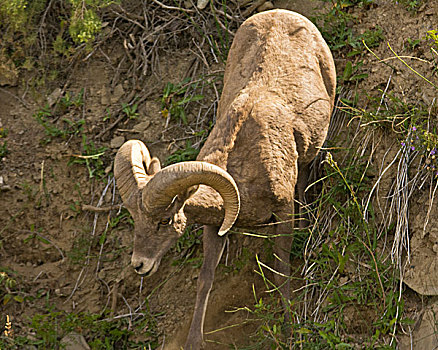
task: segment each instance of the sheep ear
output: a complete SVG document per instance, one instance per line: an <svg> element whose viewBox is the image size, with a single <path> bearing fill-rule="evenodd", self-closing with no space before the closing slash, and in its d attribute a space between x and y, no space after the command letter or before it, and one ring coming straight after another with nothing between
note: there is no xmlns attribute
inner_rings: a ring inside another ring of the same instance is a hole
<svg viewBox="0 0 438 350"><path fill-rule="evenodd" d="M161 166L160 161L158 158L154 157L151 161L147 169L148 176L149 175L154 175L160 171L161 170Z"/></svg>

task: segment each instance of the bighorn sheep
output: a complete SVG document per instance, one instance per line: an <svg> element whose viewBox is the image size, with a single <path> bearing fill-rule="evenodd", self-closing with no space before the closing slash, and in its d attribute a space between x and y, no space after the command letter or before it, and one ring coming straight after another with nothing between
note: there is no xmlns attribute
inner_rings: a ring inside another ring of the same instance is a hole
<svg viewBox="0 0 438 350"><path fill-rule="evenodd" d="M135 232L132 265L140 275L150 275L156 271L163 256L183 233L188 221L205 225L203 234L204 260L199 277L195 309L185 349L200 349L203 341L203 325L208 297L213 283L215 270L224 249L225 235L232 227L253 228L261 224L278 222L273 231L277 234L274 250L279 258L276 269L287 276L292 227L291 216L294 212L294 194L299 174L313 160L325 139L334 102L336 78L334 63L329 49L316 27L303 16L286 10L273 10L254 15L243 23L237 32L230 50L225 71L223 92L219 104L216 123L195 161L178 163L161 169L159 160L151 157L142 141L133 140L126 142L116 154L114 172L123 202L131 213L135 223ZM282 287L287 297L287 287Z"/></svg>

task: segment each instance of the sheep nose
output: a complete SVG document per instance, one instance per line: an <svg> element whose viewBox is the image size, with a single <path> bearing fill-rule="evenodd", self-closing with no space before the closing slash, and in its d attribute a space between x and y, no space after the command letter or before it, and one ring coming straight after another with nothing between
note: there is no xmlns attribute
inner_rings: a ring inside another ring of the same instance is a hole
<svg viewBox="0 0 438 350"><path fill-rule="evenodd" d="M139 262L141 263L133 268L135 269L137 273L141 270L144 265L144 264L143 262Z"/></svg>

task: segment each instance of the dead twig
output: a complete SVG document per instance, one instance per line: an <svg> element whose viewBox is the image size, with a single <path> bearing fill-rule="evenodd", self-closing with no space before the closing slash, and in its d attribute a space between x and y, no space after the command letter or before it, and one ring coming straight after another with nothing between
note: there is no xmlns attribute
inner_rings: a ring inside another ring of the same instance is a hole
<svg viewBox="0 0 438 350"><path fill-rule="evenodd" d="M108 212L112 210L116 210L120 209L121 205L114 205L103 207L98 207L90 205L84 204L82 204L81 209L84 211L89 211L93 212L100 213Z"/></svg>
<svg viewBox="0 0 438 350"><path fill-rule="evenodd" d="M187 9L180 7L169 6L164 4L157 0L152 0L152 1L160 6L165 9L173 10L177 10L182 11L189 13L194 13L197 11L193 10Z"/></svg>

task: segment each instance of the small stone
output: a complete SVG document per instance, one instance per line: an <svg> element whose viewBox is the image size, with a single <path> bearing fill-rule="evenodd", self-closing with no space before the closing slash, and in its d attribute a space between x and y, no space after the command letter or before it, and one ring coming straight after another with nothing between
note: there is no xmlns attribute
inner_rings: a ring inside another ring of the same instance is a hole
<svg viewBox="0 0 438 350"><path fill-rule="evenodd" d="M264 4L260 5L257 9L258 12L261 12L273 9L274 7L274 6L271 1L266 1Z"/></svg>
<svg viewBox="0 0 438 350"><path fill-rule="evenodd" d="M63 337L60 343L62 348L66 350L90 350L90 348L85 339L82 335L73 332Z"/></svg>
<svg viewBox="0 0 438 350"><path fill-rule="evenodd" d="M112 139L110 145L111 148L118 148L122 146L125 141L125 138L122 136L117 136Z"/></svg>
<svg viewBox="0 0 438 350"><path fill-rule="evenodd" d="M111 103L115 103L119 101L124 94L123 84L118 84L114 89L111 99Z"/></svg>
<svg viewBox="0 0 438 350"><path fill-rule="evenodd" d="M50 107L51 107L57 102L60 97L62 93L62 92L61 88L57 88L47 97L47 101Z"/></svg>
<svg viewBox="0 0 438 350"><path fill-rule="evenodd" d="M101 104L104 106L108 106L111 102L109 89L105 84L100 91L101 99Z"/></svg>
<svg viewBox="0 0 438 350"><path fill-rule="evenodd" d="M198 0L197 5L198 9L202 10L203 9L206 7L209 2L209 0Z"/></svg>
<svg viewBox="0 0 438 350"><path fill-rule="evenodd" d="M151 125L151 122L149 121L145 121L135 125L133 128L135 132L142 133Z"/></svg>

